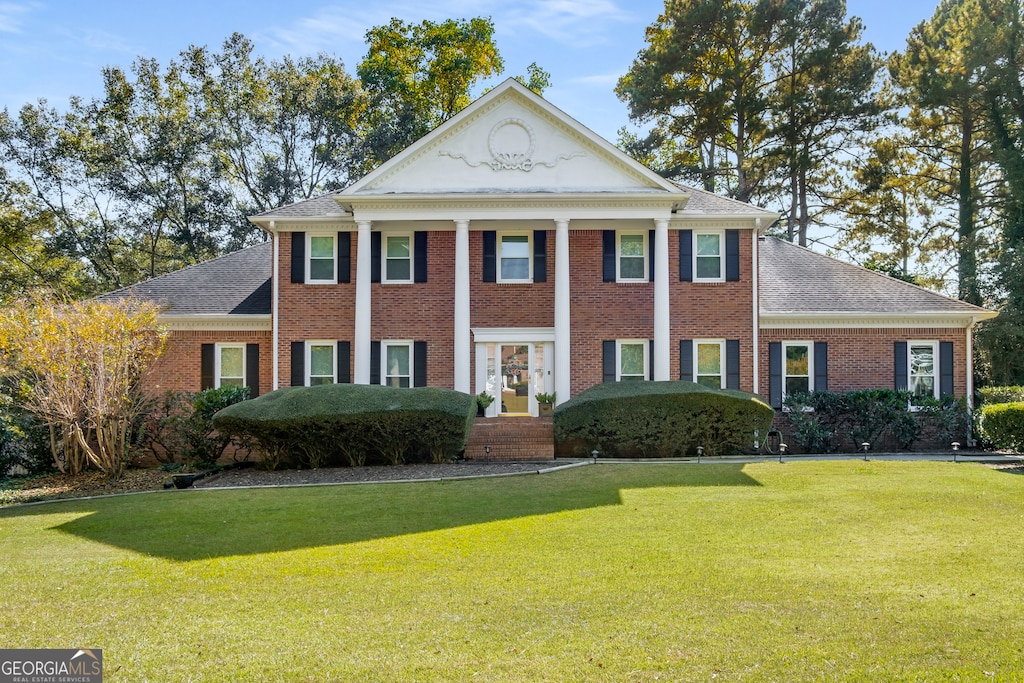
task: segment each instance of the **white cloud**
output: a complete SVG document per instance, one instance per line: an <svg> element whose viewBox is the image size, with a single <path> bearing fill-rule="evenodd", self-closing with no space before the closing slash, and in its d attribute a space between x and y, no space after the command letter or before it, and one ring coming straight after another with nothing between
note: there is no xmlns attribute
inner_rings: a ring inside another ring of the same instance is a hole
<svg viewBox="0 0 1024 683"><path fill-rule="evenodd" d="M22 30L23 21L27 15L37 8L37 3L24 3L0 2L0 33L21 34Z"/></svg>
<svg viewBox="0 0 1024 683"><path fill-rule="evenodd" d="M594 45L614 41L616 28L622 23L632 19L632 15L610 0L537 0L513 10L505 19L508 23L520 26L550 38L564 47Z"/></svg>

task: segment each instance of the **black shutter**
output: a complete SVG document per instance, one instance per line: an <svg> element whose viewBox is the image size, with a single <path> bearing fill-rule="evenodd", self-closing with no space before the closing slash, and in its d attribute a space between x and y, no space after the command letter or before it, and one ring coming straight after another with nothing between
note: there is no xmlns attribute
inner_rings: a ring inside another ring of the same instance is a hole
<svg viewBox="0 0 1024 683"><path fill-rule="evenodd" d="M907 390L909 386L908 369L908 351L906 342L894 342L894 388L897 390Z"/></svg>
<svg viewBox="0 0 1024 683"><path fill-rule="evenodd" d="M782 406L783 386L782 388L783 376L782 344L779 342L769 342L769 402L770 406L779 410Z"/></svg>
<svg viewBox="0 0 1024 683"><path fill-rule="evenodd" d="M201 344L201 381L200 386L201 390L214 388L215 384L215 344Z"/></svg>
<svg viewBox="0 0 1024 683"><path fill-rule="evenodd" d="M614 230L604 230L602 234L603 282L616 282L616 234Z"/></svg>
<svg viewBox="0 0 1024 683"><path fill-rule="evenodd" d="M649 270L648 282L655 282L655 230L650 230L648 242L649 248L649 262L648 266Z"/></svg>
<svg viewBox="0 0 1024 683"><path fill-rule="evenodd" d="M815 364L813 391L828 391L828 346L827 342L816 342L814 345L814 366Z"/></svg>
<svg viewBox="0 0 1024 683"><path fill-rule="evenodd" d="M413 369L414 373L413 382L414 387L427 387L427 341L415 341L413 345Z"/></svg>
<svg viewBox="0 0 1024 683"><path fill-rule="evenodd" d="M337 283L347 283L351 282L351 232L339 232L337 236Z"/></svg>
<svg viewBox="0 0 1024 683"><path fill-rule="evenodd" d="M740 390L740 344L739 340L726 340L726 389Z"/></svg>
<svg viewBox="0 0 1024 683"><path fill-rule="evenodd" d="M739 242L740 230L725 230L725 265L726 281L739 281L740 275Z"/></svg>
<svg viewBox="0 0 1024 683"><path fill-rule="evenodd" d="M952 396L954 393L954 375L953 352L953 342L940 342L939 365L940 391L940 396Z"/></svg>
<svg viewBox="0 0 1024 683"><path fill-rule="evenodd" d="M693 237L692 230L678 230L679 246L679 277L680 281L693 282Z"/></svg>
<svg viewBox="0 0 1024 683"><path fill-rule="evenodd" d="M259 343L248 343L246 346L246 383L250 390L249 397L254 398L260 395L260 383L259 368L260 364L259 347Z"/></svg>
<svg viewBox="0 0 1024 683"><path fill-rule="evenodd" d="M653 381L654 379L654 339L650 340L649 339L648 361L648 375L647 379Z"/></svg>
<svg viewBox="0 0 1024 683"><path fill-rule="evenodd" d="M605 340L603 343L603 382L608 383L617 381L616 358L616 342L613 340Z"/></svg>
<svg viewBox="0 0 1024 683"><path fill-rule="evenodd" d="M301 341L295 341L291 343L291 386L305 386L305 370L304 366L305 354L305 343Z"/></svg>
<svg viewBox="0 0 1024 683"><path fill-rule="evenodd" d="M543 230L536 230L533 234L533 282L538 283L546 282L547 278L546 272L547 256L547 250L546 243L547 231Z"/></svg>
<svg viewBox="0 0 1024 683"><path fill-rule="evenodd" d="M680 340L680 379L686 381L693 381L693 340Z"/></svg>
<svg viewBox="0 0 1024 683"><path fill-rule="evenodd" d="M351 344L347 341L338 341L336 348L337 361L336 376L336 382L340 384L347 384L351 383Z"/></svg>
<svg viewBox="0 0 1024 683"><path fill-rule="evenodd" d="M306 269L305 260L306 232L291 232L291 283L304 283Z"/></svg>
<svg viewBox="0 0 1024 683"><path fill-rule="evenodd" d="M370 232L371 262L371 282L376 283L381 282L381 261L382 235L378 232Z"/></svg>
<svg viewBox="0 0 1024 683"><path fill-rule="evenodd" d="M370 353L370 385L381 385L381 344L379 341L371 342Z"/></svg>
<svg viewBox="0 0 1024 683"><path fill-rule="evenodd" d="M427 282L427 265L428 243L428 233L424 231L416 231L414 234L414 282L419 283L423 283Z"/></svg>
<svg viewBox="0 0 1024 683"><path fill-rule="evenodd" d="M496 250L496 231L486 231L482 232L483 244L482 282L496 282L497 265Z"/></svg>

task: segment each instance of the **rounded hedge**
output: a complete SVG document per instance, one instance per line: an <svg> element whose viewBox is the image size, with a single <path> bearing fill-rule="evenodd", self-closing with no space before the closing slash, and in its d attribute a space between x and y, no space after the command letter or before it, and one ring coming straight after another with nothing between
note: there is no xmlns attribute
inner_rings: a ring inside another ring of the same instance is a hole
<svg viewBox="0 0 1024 683"><path fill-rule="evenodd" d="M980 435L987 444L998 449L1008 449L1018 452L1024 452L1024 402L1012 402L995 404L982 406L978 423Z"/></svg>
<svg viewBox="0 0 1024 683"><path fill-rule="evenodd" d="M692 382L681 381L600 383L555 408L553 415L556 441L569 446L579 454L586 454L595 449L605 456L632 457L672 457L696 453L697 446L703 446L706 455L721 455L748 451L752 446L755 434L766 435L774 416L774 410L756 395L740 391L711 389Z"/></svg>

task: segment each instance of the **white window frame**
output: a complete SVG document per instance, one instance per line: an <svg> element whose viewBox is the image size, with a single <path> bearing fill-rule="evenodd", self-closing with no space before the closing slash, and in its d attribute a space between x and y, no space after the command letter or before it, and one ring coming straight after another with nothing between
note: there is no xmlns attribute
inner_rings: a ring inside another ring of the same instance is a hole
<svg viewBox="0 0 1024 683"><path fill-rule="evenodd" d="M919 347L926 346L930 347L932 351L932 372L931 374L933 386L932 397L936 399L940 399L940 367L939 342L935 340L908 340L907 345L907 389L914 397L913 390L913 381L915 376L913 372L913 349L915 346Z"/></svg>
<svg viewBox="0 0 1024 683"><path fill-rule="evenodd" d="M411 340L387 340L381 342L380 365L381 363L380 371L381 385L390 386L388 379L391 376L387 367L388 349L392 347L403 347L408 349L409 366L408 383L409 388L415 387L415 363L414 342ZM398 377L404 377L404 375L395 375Z"/></svg>
<svg viewBox="0 0 1024 683"><path fill-rule="evenodd" d="M616 282L628 283L649 282L649 263L650 259L649 244L649 231L631 231L625 230L616 232ZM624 277L621 273L622 255L622 237L625 236L633 237L638 236L642 238L643 249L643 253L641 258L643 263L643 276L638 278Z"/></svg>
<svg viewBox="0 0 1024 683"><path fill-rule="evenodd" d="M693 243L692 248L693 256L692 269L694 282L714 283L725 282L725 230L693 230ZM699 236L714 235L718 237L719 241L719 276L714 278L699 277L698 262L699 258L711 258L709 257L699 257L698 252Z"/></svg>
<svg viewBox="0 0 1024 683"><path fill-rule="evenodd" d="M242 365L241 386L248 386L246 374L247 369L246 344L242 343L215 343L215 350L214 387L218 389L222 387L222 351L226 349L240 349L242 353Z"/></svg>
<svg viewBox="0 0 1024 683"><path fill-rule="evenodd" d="M337 383L337 377L338 362L337 353L337 340L308 340L305 346L305 386L312 386L312 347L318 347L329 346L332 351L332 366L329 384Z"/></svg>
<svg viewBox="0 0 1024 683"><path fill-rule="evenodd" d="M622 349L623 345L641 345L643 350L643 372L641 380L647 380L650 376L650 340L646 339L624 339L620 340L616 340L616 381L622 381ZM636 375L628 375L632 377Z"/></svg>
<svg viewBox="0 0 1024 683"><path fill-rule="evenodd" d="M787 387L789 375L787 371L787 349L790 347L806 347L808 356L808 391L814 391L814 379L815 375L814 358L814 346L813 342L807 341L788 341L782 343L782 390L783 400L788 394ZM792 377L804 377L801 375L792 375Z"/></svg>
<svg viewBox="0 0 1024 683"><path fill-rule="evenodd" d="M496 281L499 283L509 283L513 284L522 283L533 283L533 236L532 232L526 231L507 231L497 233L496 240ZM507 237L527 237L527 253L528 277L524 279L516 278L506 278L502 277L502 260L503 240Z"/></svg>
<svg viewBox="0 0 1024 683"><path fill-rule="evenodd" d="M700 356L699 351L700 345L717 345L719 349L720 383L719 389L726 389L728 369L727 367L726 342L724 339L695 339L693 342L693 371L692 376L694 382L700 384L699 363ZM707 377L711 377L714 375L702 375Z"/></svg>
<svg viewBox="0 0 1024 683"><path fill-rule="evenodd" d="M337 233L306 233L305 282L309 284L337 284L338 260L338 256ZM333 264L332 275L331 279L316 279L312 277L312 262L314 258L312 254L312 242L314 238L327 238L331 240L332 247L331 248L332 255L331 259Z"/></svg>
<svg viewBox="0 0 1024 683"><path fill-rule="evenodd" d="M381 282L385 284L409 284L414 282L415 272L415 241L413 232L383 232L381 235ZM388 239L393 237L400 237L408 239L409 249L409 255L408 259L409 269L409 277L405 279L392 279L388 277Z"/></svg>

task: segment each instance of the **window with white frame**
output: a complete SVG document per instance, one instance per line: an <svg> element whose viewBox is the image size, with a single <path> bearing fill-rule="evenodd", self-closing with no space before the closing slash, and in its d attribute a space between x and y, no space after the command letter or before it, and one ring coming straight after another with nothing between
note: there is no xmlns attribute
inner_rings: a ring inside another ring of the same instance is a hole
<svg viewBox="0 0 1024 683"><path fill-rule="evenodd" d="M383 384L387 386L408 388L412 386L413 366L413 357L412 342L403 341L399 342L382 342L382 351L381 355L382 365L381 376L384 380Z"/></svg>
<svg viewBox="0 0 1024 683"><path fill-rule="evenodd" d="M648 375L649 360L648 355L649 340L618 340L617 345L617 381L647 380Z"/></svg>
<svg viewBox="0 0 1024 683"><path fill-rule="evenodd" d="M694 281L715 282L724 281L724 275L723 256L724 234L720 231L717 232L694 232Z"/></svg>
<svg viewBox="0 0 1024 683"><path fill-rule="evenodd" d="M644 282L648 280L647 233L618 233L617 282Z"/></svg>
<svg viewBox="0 0 1024 683"><path fill-rule="evenodd" d="M308 235L308 263L307 282L336 283L336 256L335 235Z"/></svg>
<svg viewBox="0 0 1024 683"><path fill-rule="evenodd" d="M411 235L407 234L395 235L383 235L384 243L384 276L383 281L390 283L409 283L413 281L413 243Z"/></svg>
<svg viewBox="0 0 1024 683"><path fill-rule="evenodd" d="M724 350L725 342L721 340L695 340L694 367L694 378L697 383L707 387L720 389L725 388Z"/></svg>
<svg viewBox="0 0 1024 683"><path fill-rule="evenodd" d="M812 344L808 342L783 342L783 390L785 396L813 390L813 361Z"/></svg>
<svg viewBox="0 0 1024 683"><path fill-rule="evenodd" d="M908 389L914 396L939 398L937 372L938 346L936 342L928 341L910 341L908 345Z"/></svg>
<svg viewBox="0 0 1024 683"><path fill-rule="evenodd" d="M215 388L230 386L246 386L245 369L245 344L218 344L216 348Z"/></svg>
<svg viewBox="0 0 1024 683"><path fill-rule="evenodd" d="M532 282L532 267L531 234L519 234L500 234L498 238L498 282Z"/></svg>
<svg viewBox="0 0 1024 683"><path fill-rule="evenodd" d="M337 343L325 341L321 342L313 341L307 343L306 349L307 355L306 361L307 373L307 386L314 386L335 383L336 353Z"/></svg>

